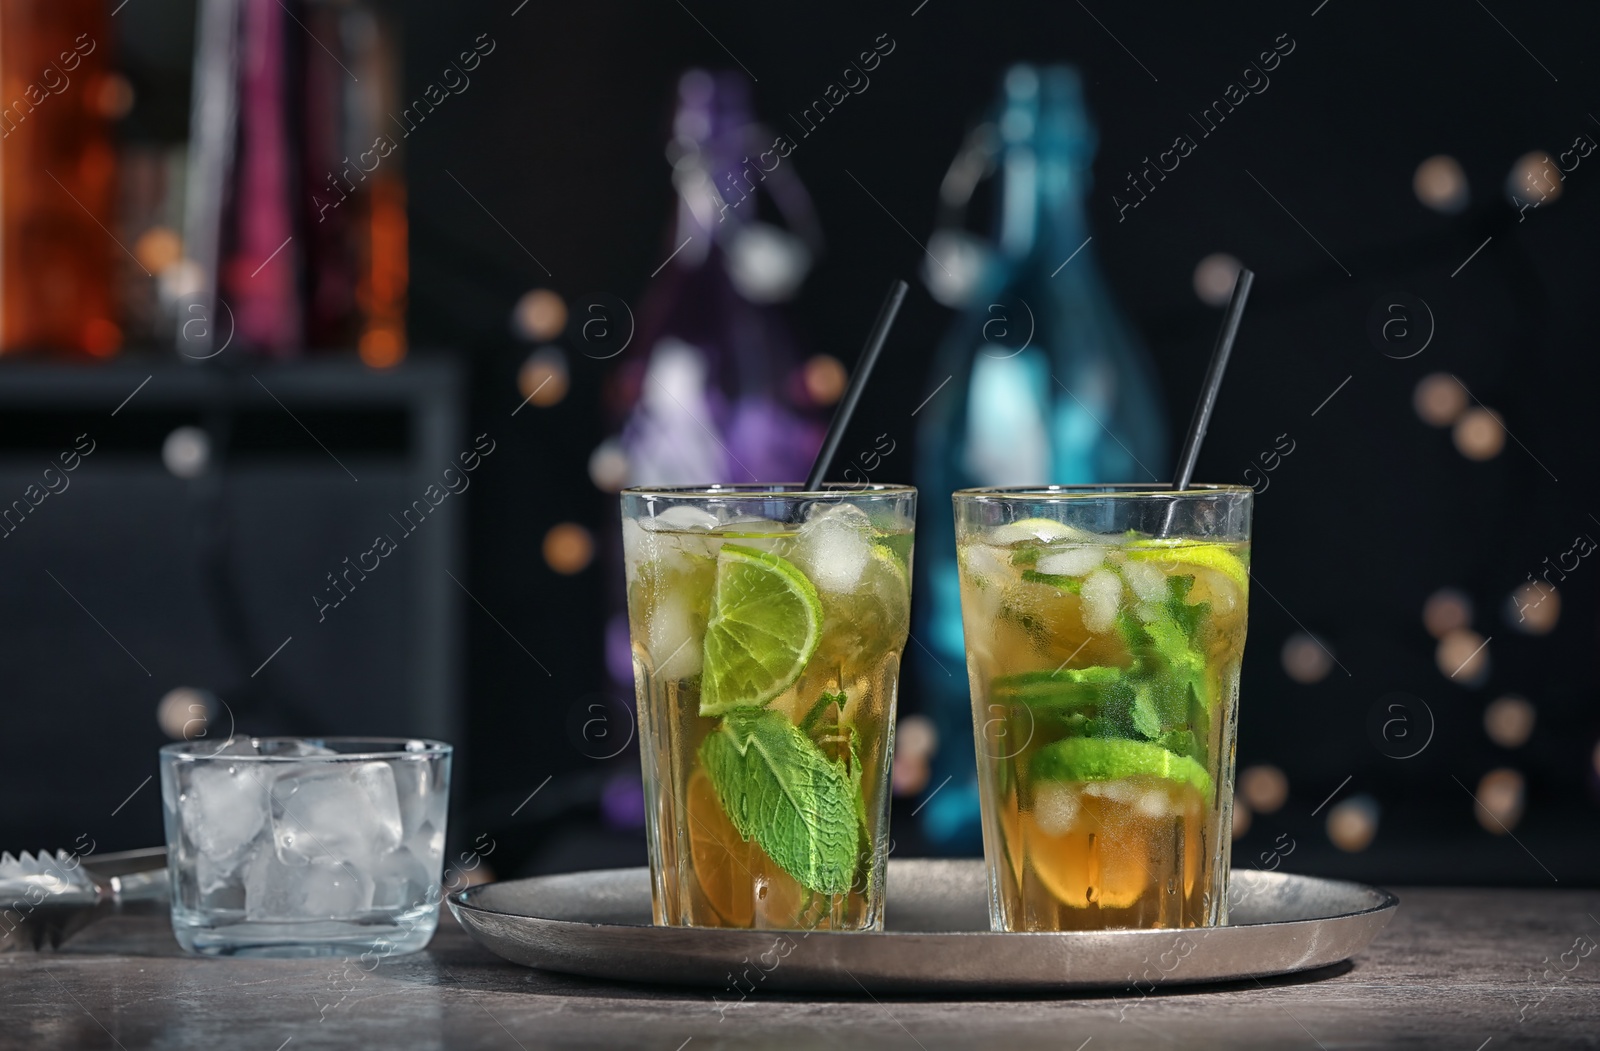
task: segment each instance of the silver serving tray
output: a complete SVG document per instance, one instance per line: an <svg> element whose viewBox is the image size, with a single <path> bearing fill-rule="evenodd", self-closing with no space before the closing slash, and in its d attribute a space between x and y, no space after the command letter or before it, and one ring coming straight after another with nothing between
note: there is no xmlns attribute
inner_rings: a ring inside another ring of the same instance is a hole
<svg viewBox="0 0 1600 1051"><path fill-rule="evenodd" d="M648 869L605 870L509 881L468 888L447 897L451 911L473 939L506 960L541 969L604 979L697 986L734 994L751 986L798 991L946 992L1045 991L1134 988L1147 993L1154 986L1235 980L1304 971L1340 962L1363 949L1389 921L1400 902L1390 892L1357 883L1263 871L1237 870L1231 875L1231 924L1206 929L1043 933L991 933L984 868L981 860L890 860L888 869L885 930L881 932L780 932L653 926Z"/></svg>

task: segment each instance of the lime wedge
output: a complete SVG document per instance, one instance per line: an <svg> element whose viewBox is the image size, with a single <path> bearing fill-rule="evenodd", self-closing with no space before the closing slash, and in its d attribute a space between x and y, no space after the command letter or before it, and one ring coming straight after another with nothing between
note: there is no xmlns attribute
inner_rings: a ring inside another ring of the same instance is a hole
<svg viewBox="0 0 1600 1051"><path fill-rule="evenodd" d="M718 554L716 581L704 641L703 676L699 715L716 717L736 708L764 706L795 682L817 648L821 635L822 607L815 585L787 559L752 548L725 543Z"/></svg>
<svg viewBox="0 0 1600 1051"><path fill-rule="evenodd" d="M1205 768L1190 758L1175 754L1155 744L1117 739L1067 738L1044 747L1033 756L1030 765L1030 775L1038 781L1111 781L1136 776L1151 776L1191 784L1207 799L1212 795L1212 781Z"/></svg>
<svg viewBox="0 0 1600 1051"><path fill-rule="evenodd" d="M1214 569L1224 574L1242 590L1248 591L1248 571L1243 561L1225 545L1206 543L1174 542L1151 539L1133 542L1126 549L1129 558L1137 561L1158 562L1169 565L1187 565Z"/></svg>

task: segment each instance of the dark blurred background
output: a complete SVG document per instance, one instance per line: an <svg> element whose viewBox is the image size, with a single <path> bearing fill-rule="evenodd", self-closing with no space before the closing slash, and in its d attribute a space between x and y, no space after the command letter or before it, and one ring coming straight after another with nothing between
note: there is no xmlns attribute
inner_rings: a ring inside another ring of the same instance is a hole
<svg viewBox="0 0 1600 1051"><path fill-rule="evenodd" d="M1600 877L1600 710L1596 706L1597 579L1579 541L1600 533L1592 404L1600 158L1581 162L1600 130L1594 13L1581 4L1396 6L1356 0L1214 7L1044 3L755 6L719 2L406 4L373 8L398 41L397 98L418 99L475 40L482 59L403 143L405 331L388 328L372 285L395 256L377 199L340 236L362 241L361 325L326 327L315 351L272 342L272 304L255 308L260 345L184 350L195 302L221 335L226 322L192 273L194 191L150 190L193 177L194 4L133 0L77 7L107 35L102 110L119 167L100 181L114 268L113 335L12 336L0 365L0 475L9 501L84 433L100 444L0 548L0 662L7 679L0 848L63 847L86 830L104 851L161 841L154 750L199 712L209 732L382 732L441 735L457 743L453 851L490 837L498 876L645 862L631 698L607 673L606 628L620 597L617 502L595 450L619 431L618 388L644 348L589 353L583 320L649 316L652 280L674 251L678 197L666 155L681 75L693 66L747 77L755 117L778 131L882 33L895 43L871 78L784 162L812 199L823 248L782 316L814 378L830 376L824 354L851 368L887 283L902 275L914 285L846 447L896 441L876 481L913 481L918 408L944 377L934 353L960 318L921 282L945 174L1014 62L1076 65L1100 139L1084 201L1095 265L1154 359L1173 447L1187 422L1237 262L1258 277L1196 477L1256 486L1255 589L1242 691L1235 864L1397 882L1593 885ZM482 434L494 450L386 568L328 611L327 580ZM1286 33L1295 50L1134 209L1126 187L1250 62ZM971 842L927 832L931 753L900 771L892 830L899 855L972 850ZM312 31L335 5L306 5L282 45L319 63ZM230 302L226 254L260 234L246 208L221 239L220 297ZM901 714L918 714L930 667L908 653ZM7 100L37 76L1 59ZM950 514L946 493L923 492L920 522Z"/></svg>

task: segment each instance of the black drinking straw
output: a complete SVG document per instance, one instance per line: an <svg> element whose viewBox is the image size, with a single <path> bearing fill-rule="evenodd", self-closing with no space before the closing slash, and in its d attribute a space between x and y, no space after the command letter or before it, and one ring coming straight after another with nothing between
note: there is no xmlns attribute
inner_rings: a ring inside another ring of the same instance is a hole
<svg viewBox="0 0 1600 1051"><path fill-rule="evenodd" d="M859 362L836 411L804 486L806 492L818 491L827 473L834 455L851 419L857 403L886 341L889 332L908 289L906 281L897 279L890 288L863 349Z"/></svg>
<svg viewBox="0 0 1600 1051"><path fill-rule="evenodd" d="M1180 453L1172 487L1177 492L1188 487L1203 439L1205 435L1254 277L1253 272L1247 268L1241 268L1216 341L1198 401Z"/></svg>

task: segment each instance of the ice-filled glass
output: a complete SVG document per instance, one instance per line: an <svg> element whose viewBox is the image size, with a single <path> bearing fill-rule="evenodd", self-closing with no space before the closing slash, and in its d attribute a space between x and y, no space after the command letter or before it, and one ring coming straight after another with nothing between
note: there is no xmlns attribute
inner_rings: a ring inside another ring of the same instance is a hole
<svg viewBox="0 0 1600 1051"><path fill-rule="evenodd" d="M448 802L451 746L436 741L396 739L234 737L225 742L198 740L164 746L160 759L174 935L185 950L206 955L311 956L408 953L425 947L437 924Z"/></svg>
<svg viewBox="0 0 1600 1051"><path fill-rule="evenodd" d="M1212 926L1226 922L1239 675L1246 629L1252 491L1242 486L1194 486L1179 493L1131 485L962 490L954 494L961 600L976 736L992 927L1006 932Z"/></svg>
<svg viewBox="0 0 1600 1051"><path fill-rule="evenodd" d="M741 928L862 930L881 928L888 838L889 779L899 666L908 631L915 489L880 485L806 493L797 486L731 486L631 489L622 494L624 549L655 917L657 924Z"/></svg>

